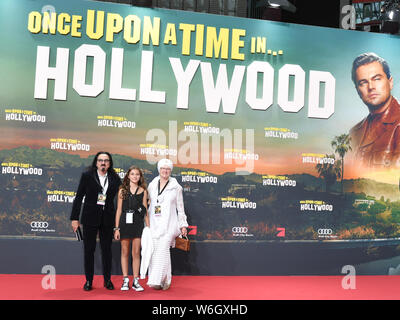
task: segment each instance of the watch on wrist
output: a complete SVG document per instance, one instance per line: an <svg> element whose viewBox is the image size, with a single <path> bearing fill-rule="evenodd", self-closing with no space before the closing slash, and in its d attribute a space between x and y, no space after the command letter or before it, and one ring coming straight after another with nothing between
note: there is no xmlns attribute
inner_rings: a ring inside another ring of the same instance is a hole
<svg viewBox="0 0 400 320"><path fill-rule="evenodd" d="M118 230L119 232L120 228L119 227L115 227L114 229L113 227L113 231L117 231Z"/></svg>

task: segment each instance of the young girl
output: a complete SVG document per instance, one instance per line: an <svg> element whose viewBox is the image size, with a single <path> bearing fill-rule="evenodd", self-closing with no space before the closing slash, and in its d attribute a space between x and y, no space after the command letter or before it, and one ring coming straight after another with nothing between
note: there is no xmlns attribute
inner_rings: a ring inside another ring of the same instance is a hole
<svg viewBox="0 0 400 320"><path fill-rule="evenodd" d="M125 176L118 192L118 201L116 214L114 239L121 241L121 266L124 279L121 290L129 290L128 265L129 267L129 246L132 241L132 258L133 280L132 289L139 291L144 290L139 283L140 256L141 242L141 237L144 225L149 226L149 219L147 213L147 204L148 194L142 171L137 166L131 166Z"/></svg>

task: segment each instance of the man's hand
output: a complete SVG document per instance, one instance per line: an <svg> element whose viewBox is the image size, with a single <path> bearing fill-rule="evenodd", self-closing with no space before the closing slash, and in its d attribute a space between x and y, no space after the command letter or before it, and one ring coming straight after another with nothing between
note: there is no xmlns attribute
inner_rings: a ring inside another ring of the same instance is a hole
<svg viewBox="0 0 400 320"><path fill-rule="evenodd" d="M75 233L77 229L80 225L78 220L72 220L71 225L73 229L73 230Z"/></svg>

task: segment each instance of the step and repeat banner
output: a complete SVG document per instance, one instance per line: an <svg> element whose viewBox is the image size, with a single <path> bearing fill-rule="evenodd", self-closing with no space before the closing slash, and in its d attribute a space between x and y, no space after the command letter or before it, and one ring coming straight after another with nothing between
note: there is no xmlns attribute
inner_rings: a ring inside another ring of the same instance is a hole
<svg viewBox="0 0 400 320"><path fill-rule="evenodd" d="M400 41L396 36L332 29L180 11L87 1L1 0L0 8L0 236L73 238L69 217L80 175L100 150L113 154L115 168L121 178L132 164L141 167L148 183L157 175L156 162L163 157L174 161L173 175L182 185L191 238L198 241L343 240L396 238L400 236L400 201L398 159L400 152L400 108L395 97L399 95L400 61L398 57Z"/></svg>

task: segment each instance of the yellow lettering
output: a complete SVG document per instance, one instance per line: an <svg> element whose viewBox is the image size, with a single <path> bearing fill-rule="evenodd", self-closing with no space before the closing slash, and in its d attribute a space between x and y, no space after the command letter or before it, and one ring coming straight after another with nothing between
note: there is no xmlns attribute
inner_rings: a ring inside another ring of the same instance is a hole
<svg viewBox="0 0 400 320"><path fill-rule="evenodd" d="M190 55L190 50L191 36L191 32L195 30L195 25L189 24L180 23L179 28L179 29L183 31L182 40L182 54L185 55Z"/></svg>
<svg viewBox="0 0 400 320"><path fill-rule="evenodd" d="M39 33L41 30L42 17L40 13L36 11L33 11L29 13L28 20L28 30L32 33Z"/></svg>
<svg viewBox="0 0 400 320"><path fill-rule="evenodd" d="M114 33L118 33L122 30L123 26L123 19L119 14L109 13L107 15L107 21L106 40L108 42L113 42L114 40Z"/></svg>
<svg viewBox="0 0 400 320"><path fill-rule="evenodd" d="M82 16L74 15L72 17L71 35L71 36L76 37L81 37L81 33L82 32L78 31L81 27Z"/></svg>
<svg viewBox="0 0 400 320"><path fill-rule="evenodd" d="M232 32L232 37L231 54L231 58L237 60L242 60L246 59L244 54L239 52L240 48L244 48L244 41L239 38L246 35L246 30L240 29L233 29Z"/></svg>
<svg viewBox="0 0 400 320"><path fill-rule="evenodd" d="M255 53L255 37L252 37L251 40L251 53Z"/></svg>
<svg viewBox="0 0 400 320"><path fill-rule="evenodd" d="M140 39L141 25L141 20L138 16L134 15L129 15L125 18L124 25L124 39L129 43L133 44L137 43ZM133 29L133 34L132 31L132 27Z"/></svg>
<svg viewBox="0 0 400 320"><path fill-rule="evenodd" d="M150 36L152 40L152 44L157 46L159 45L160 29L160 18L156 17L155 16L153 21L154 25L152 23L150 17L146 16L144 17L143 26L143 44L148 45L149 45L150 41Z"/></svg>
<svg viewBox="0 0 400 320"><path fill-rule="evenodd" d="M266 38L264 37L257 37L257 47L256 49L257 53L264 53L265 55L266 49Z"/></svg>
<svg viewBox="0 0 400 320"><path fill-rule="evenodd" d="M177 43L176 37L176 33L175 24L171 23L168 23L166 27L166 29L163 43L165 44L169 44L170 43L174 45L178 44Z"/></svg>
<svg viewBox="0 0 400 320"><path fill-rule="evenodd" d="M228 59L228 51L229 33L229 29L225 28L220 29L219 37L217 37L216 28L214 27L207 27L206 53L206 57L210 58L213 57L213 53L215 53L215 58L218 58L220 54L222 59Z"/></svg>
<svg viewBox="0 0 400 320"><path fill-rule="evenodd" d="M57 21L56 17L56 13L54 12L51 13L51 17L49 13L50 12L44 12L43 15L43 28L42 32L46 34L50 31L51 34L55 34L56 30L56 21Z"/></svg>
<svg viewBox="0 0 400 320"><path fill-rule="evenodd" d="M70 27L69 25L65 25L66 22L69 23L71 22L71 18L69 14L65 13L62 13L58 15L57 29L59 34L65 35L69 33L71 28Z"/></svg>
<svg viewBox="0 0 400 320"><path fill-rule="evenodd" d="M204 37L204 25L198 24L197 26L196 35L196 39L195 54L200 56L203 55Z"/></svg>
<svg viewBox="0 0 400 320"><path fill-rule="evenodd" d="M87 36L91 39L97 40L103 37L104 33L104 18L105 14L104 11L97 11L96 26L96 32L94 31L95 19L95 11L93 10L88 10L87 13L87 21L86 32Z"/></svg>

